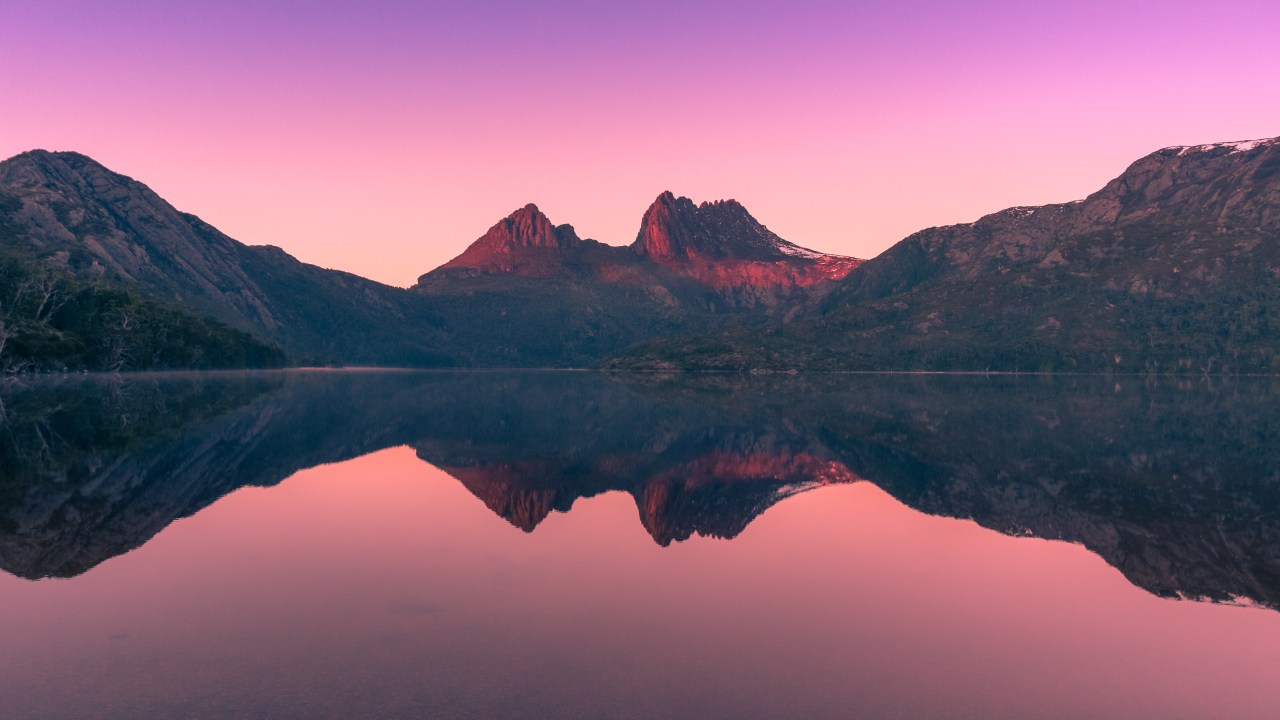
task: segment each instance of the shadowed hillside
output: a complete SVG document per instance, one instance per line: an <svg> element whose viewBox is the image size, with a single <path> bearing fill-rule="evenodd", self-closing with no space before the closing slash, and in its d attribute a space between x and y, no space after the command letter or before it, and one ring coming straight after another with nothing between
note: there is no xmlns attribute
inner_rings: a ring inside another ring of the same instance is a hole
<svg viewBox="0 0 1280 720"><path fill-rule="evenodd" d="M1198 374L1280 372L1280 283L1280 141L1268 140L1163 149L1141 159L1101 190L1076 203L1006 209L969 224L928 229L912 235L850 273L839 286L789 322L756 329L733 329L700 337L656 340L611 364L615 368L912 370L1097 371Z"/></svg>

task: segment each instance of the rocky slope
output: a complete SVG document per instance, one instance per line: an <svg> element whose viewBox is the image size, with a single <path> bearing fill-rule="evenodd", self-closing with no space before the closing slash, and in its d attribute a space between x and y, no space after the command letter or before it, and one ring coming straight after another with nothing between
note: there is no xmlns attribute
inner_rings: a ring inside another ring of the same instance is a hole
<svg viewBox="0 0 1280 720"><path fill-rule="evenodd" d="M849 274L836 289L808 307L796 323L755 332L731 332L692 341L657 342L618 367L894 369L1103 370L1150 372L1255 372L1280 370L1280 351L1274 345L1280 301L1280 141L1266 140L1162 149L1139 160L1099 191L1080 202L1008 209L968 224L928 229L911 236Z"/></svg>
<svg viewBox="0 0 1280 720"><path fill-rule="evenodd" d="M195 315L207 315L286 348L293 363L316 362L450 364L450 359L439 354L438 321L425 309L409 304L406 292L352 275L303 264L276 247L246 247L193 216L178 211L140 182L115 173L79 153L31 151L0 163L0 207L6 208L3 245L9 251L91 282L106 282L178 306Z"/></svg>

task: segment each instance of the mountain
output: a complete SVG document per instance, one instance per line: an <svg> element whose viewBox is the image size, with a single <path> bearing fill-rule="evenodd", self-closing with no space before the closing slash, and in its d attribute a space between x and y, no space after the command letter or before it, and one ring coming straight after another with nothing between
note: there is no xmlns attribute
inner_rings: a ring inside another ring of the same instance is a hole
<svg viewBox="0 0 1280 720"><path fill-rule="evenodd" d="M555 226L532 204L499 222L455 259L426 275L409 291L303 263L274 246L246 246L192 215L180 212L146 186L79 154L36 150L0 162L0 252L23 270L0 274L0 303L40 272L55 273L76 284L125 293L151 316L167 318L151 335L167 336L173 327L192 328L181 346L160 352L127 332L109 327L108 313L91 314L99 326L87 329L82 346L130 343L126 359L111 363L106 351L77 350L76 361L53 358L46 349L67 337L73 306L52 322L45 314L22 326L29 329L0 365L16 366L15 351L34 368L117 368L240 366L246 364L280 365L279 346L290 364L344 363L369 365L575 367L594 365L645 340L667 335L711 332L736 323L757 324L815 300L860 261L812 252L779 239L733 201L698 205L664 192L647 213L636 244L621 248L579 238L570 225ZM655 253L658 242L666 242L679 253Z"/></svg>
<svg viewBox="0 0 1280 720"><path fill-rule="evenodd" d="M504 521L532 533L551 512L570 512L579 499L617 491L633 498L642 530L661 546L697 535L732 539L780 500L828 485L867 481L923 513L970 519L997 532L1078 542L1120 570L1131 582L1161 596L1254 602L1280 609L1280 423L1274 410L1277 388L1266 379L1227 379L1209 384L1157 378L1136 382L1094 377L848 376L629 375L624 383L602 373L276 372L206 375L191 374L20 379L0 385L0 566L22 577L71 576L145 543L176 519L196 513L241 486L274 484L304 468L341 461L384 448L410 446L425 461L448 472Z"/></svg>
<svg viewBox="0 0 1280 720"><path fill-rule="evenodd" d="M528 204L497 223L460 255L441 266L440 270L460 270L462 276L472 273L512 273L526 276L551 274L575 255L591 251L586 247L600 244L580 239L570 225L553 226L547 217L533 204Z"/></svg>
<svg viewBox="0 0 1280 720"><path fill-rule="evenodd" d="M733 200L705 203L695 206L691 200L664 191L645 213L638 236L631 248L635 253L674 271L721 289L750 289L758 292L768 288L805 288L842 279L863 262L859 259L815 252L783 240L752 217L742 205Z"/></svg>
<svg viewBox="0 0 1280 720"><path fill-rule="evenodd" d="M433 311L446 318L451 341L468 365L591 366L648 338L706 332L737 324L753 326L816 299L861 261L804 250L776 237L734 201L698 205L664 192L645 214L637 241L627 248L579 238L571 225L556 225L533 204L520 208L488 230L459 256L421 277L411 291L428 302ZM679 238L679 253L654 254L656 238Z"/></svg>
<svg viewBox="0 0 1280 720"><path fill-rule="evenodd" d="M194 316L211 318L285 348L292 362L451 364L436 352L435 322L426 311L407 302L406 292L349 274L304 264L274 246L250 247L235 241L193 215L179 212L144 184L111 171L79 153L36 151L21 154L0 164L0 207L5 208L3 247L8 252L71 275L84 282L105 283L175 306Z"/></svg>
<svg viewBox="0 0 1280 720"><path fill-rule="evenodd" d="M1081 202L1011 208L970 223L920 231L848 274L836 288L794 315L795 322L750 331L732 330L695 339L658 340L612 365L619 368L786 369L1054 370L1144 372L1273 372L1280 369L1280 349L1273 342L1280 330L1280 144L1276 139L1160 149L1134 163L1124 173Z"/></svg>
<svg viewBox="0 0 1280 720"><path fill-rule="evenodd" d="M419 288L429 293L443 277L453 279L502 274L530 277L590 277L614 285L643 284L696 288L720 294L720 303L727 308L777 303L786 293L842 279L862 260L816 252L783 240L755 219L740 203L730 200L694 204L690 199L667 192L661 193L644 214L636 240L626 249L578 237L571 225L555 225L533 204L525 206L498 223L457 257L420 279Z"/></svg>

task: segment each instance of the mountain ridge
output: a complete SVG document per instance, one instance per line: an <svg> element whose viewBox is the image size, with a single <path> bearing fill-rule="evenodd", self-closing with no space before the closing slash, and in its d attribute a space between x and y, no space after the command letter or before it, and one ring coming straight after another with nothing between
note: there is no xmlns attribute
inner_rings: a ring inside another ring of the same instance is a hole
<svg viewBox="0 0 1280 720"><path fill-rule="evenodd" d="M641 282L640 275L656 275L661 267L666 273L684 276L723 292L746 288L765 293L772 289L804 288L841 279L861 263L860 259L813 251L782 239L762 225L736 200L718 200L695 205L691 199L664 190L644 213L636 239L628 246L616 246L578 237L571 224L556 225L532 203L512 212L454 258L420 277L416 288L430 285L437 277L473 277L478 274L512 274L527 277L547 277L559 274L592 274L611 282Z"/></svg>
<svg viewBox="0 0 1280 720"><path fill-rule="evenodd" d="M114 172L85 155L36 150L0 162L0 249L18 256L21 267L49 267L87 283L106 284L183 308L197 325L204 316L284 350L289 364L355 364L423 366L576 367L595 365L641 341L669 334L708 332L733 323L756 324L816 297L851 260L827 261L816 274L817 254L806 251L762 259L753 238L767 232L737 203L713 205L738 219L717 229L701 227L695 233L700 246L719 248L717 263L657 263L630 249L579 238L570 225L554 225L533 203L499 221L455 259L426 274L411 288L395 288L351 274L302 263L275 245L245 246L194 215L178 210L141 182ZM44 356L0 357L0 368L68 369L67 361ZM146 369L153 353L137 351L107 369ZM66 319L38 318L45 336L66 333ZM0 294L30 281L2 276ZM232 366L240 360L219 357L212 346L214 366ZM98 354L82 354L80 362L93 363ZM775 247L795 248L779 239Z"/></svg>
<svg viewBox="0 0 1280 720"><path fill-rule="evenodd" d="M796 312L791 323L773 323L752 334L731 329L700 338L656 340L609 364L618 369L747 370L751 369L1192 372L1280 372L1280 353L1271 341L1280 331L1280 196L1280 141L1276 139L1165 148L1142 157L1097 191L1077 202L1005 209L970 223L930 228L914 233L852 272L834 288Z"/></svg>
<svg viewBox="0 0 1280 720"><path fill-rule="evenodd" d="M664 190L645 211L635 241L623 247L580 238L570 224L555 225L533 204L518 208L452 259L405 289L302 263L278 248L240 244L194 216L175 209L143 184L76 153L30 151L0 163L0 249L17 256L27 275L49 267L92 283L109 280L151 298L228 325L286 350L290 362L465 366L608 367L614 369L1023 370L1153 372L1272 372L1280 370L1280 351L1270 341L1280 327L1280 141L1271 139L1162 148L1137 160L1112 181L1079 202L1005 209L970 223L922 229L869 261L810 251L779 238L734 200L698 203Z"/></svg>

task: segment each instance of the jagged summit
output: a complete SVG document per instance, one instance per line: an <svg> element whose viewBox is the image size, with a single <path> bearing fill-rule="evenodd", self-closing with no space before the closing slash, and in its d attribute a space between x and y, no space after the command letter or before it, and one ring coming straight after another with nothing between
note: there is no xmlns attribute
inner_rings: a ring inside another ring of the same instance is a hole
<svg viewBox="0 0 1280 720"><path fill-rule="evenodd" d="M520 255L561 251L574 248L585 243L576 234L572 226L567 224L556 226L531 202L494 225L461 254L443 265L442 268L464 268L495 272L511 271L519 265Z"/></svg>
<svg viewBox="0 0 1280 720"><path fill-rule="evenodd" d="M678 276L714 292L746 290L747 295L731 302L758 303L765 293L790 290L841 279L863 261L853 258L819 253L785 241L755 219L740 202L730 199L696 204L690 199L664 190L645 212L636 241L628 247L617 247L579 238L570 225L555 226L531 203L496 224L456 258L420 278L419 289L445 280L508 274L541 278L592 277L609 283L662 284L658 277Z"/></svg>
<svg viewBox="0 0 1280 720"><path fill-rule="evenodd" d="M1175 150L1177 155L1182 156L1197 153L1235 154L1241 152L1247 152L1262 146L1275 143L1279 138L1274 137L1250 140L1222 142L1190 146L1172 146L1164 148L1159 152L1164 153Z"/></svg>
<svg viewBox="0 0 1280 720"><path fill-rule="evenodd" d="M1274 341L1280 296L1280 140L1251 140L1158 149L1137 160L1106 185L1078 202L1006 209L970 223L926 229L909 236L847 277L819 301L765 332L676 341L647 353L666 367L726 370L769 368L972 370L1067 370L1081 372L1276 372L1280 367Z"/></svg>
<svg viewBox="0 0 1280 720"><path fill-rule="evenodd" d="M777 260L799 257L815 259L823 255L785 241L756 220L743 205L732 199L695 204L688 197L678 197L669 191L663 191L644 214L638 235L631 247L638 254L658 261L739 259L760 260Z"/></svg>

